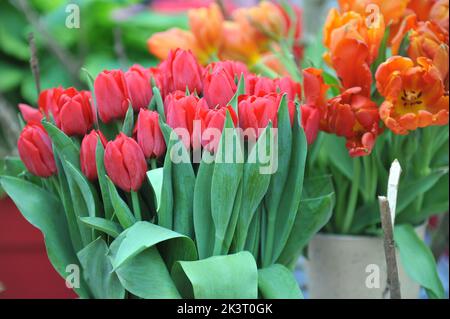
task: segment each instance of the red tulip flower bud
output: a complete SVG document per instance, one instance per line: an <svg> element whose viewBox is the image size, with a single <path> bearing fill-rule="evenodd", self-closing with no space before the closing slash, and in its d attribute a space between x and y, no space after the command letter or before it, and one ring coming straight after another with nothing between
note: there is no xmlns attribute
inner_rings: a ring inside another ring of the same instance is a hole
<svg viewBox="0 0 450 319"><path fill-rule="evenodd" d="M302 117L301 115L302 122L302 126L304 130L306 136L307 142L310 146L316 139L319 131L320 117L320 113L318 109L314 107L307 105L302 105L301 108Z"/></svg>
<svg viewBox="0 0 450 319"><path fill-rule="evenodd" d="M43 117L42 113L37 109L30 106L26 104L20 103L18 106L23 118L27 124L28 123L31 122L40 123Z"/></svg>
<svg viewBox="0 0 450 319"><path fill-rule="evenodd" d="M53 88L44 90L40 93L38 100L38 105L40 112L50 119L50 115L53 117L57 126L60 127L59 113L59 109L58 102L60 97L64 90L61 86L57 88Z"/></svg>
<svg viewBox="0 0 450 319"><path fill-rule="evenodd" d="M302 93L301 86L299 83L295 82L289 77L284 77L280 78L275 80L275 81L278 92L279 93L283 94L287 94L287 97L289 101L293 101L297 98L300 100L302 97Z"/></svg>
<svg viewBox="0 0 450 319"><path fill-rule="evenodd" d="M167 96L164 103L166 119L167 124L172 128L176 130L183 129L187 134L179 135L185 146L188 151L193 143L192 135L193 133L195 116L198 108L208 108L206 101L198 98L194 95L188 95L187 97L183 91L177 91Z"/></svg>
<svg viewBox="0 0 450 319"><path fill-rule="evenodd" d="M20 135L18 142L18 151L22 161L30 172L35 175L41 177L49 177L56 173L57 171L53 153L51 140L47 133L40 124L31 123L26 125Z"/></svg>
<svg viewBox="0 0 450 319"><path fill-rule="evenodd" d="M270 94L263 96L241 96L239 99L238 110L240 127L245 130L250 128L253 129L254 138L258 138L259 136L267 126L270 120L275 128L277 127L278 119L278 109L283 95L279 94ZM294 116L295 106L294 101L288 101L288 109L291 125L292 125Z"/></svg>
<svg viewBox="0 0 450 319"><path fill-rule="evenodd" d="M277 93L276 83L275 80L268 78L264 77L260 77L253 75L251 75L246 78L246 90L248 95L263 96L273 93Z"/></svg>
<svg viewBox="0 0 450 319"><path fill-rule="evenodd" d="M216 108L217 106L224 107L228 105L228 104L235 94L237 87L233 76L223 67L219 63L212 69L211 73L208 69L205 73L203 85L203 93L206 100L210 108Z"/></svg>
<svg viewBox="0 0 450 319"><path fill-rule="evenodd" d="M135 191L139 190L145 177L147 169L146 161L143 153L136 141L122 133L120 133L118 137L113 141L108 142L105 152L104 161L106 171L113 183L126 192Z"/></svg>
<svg viewBox="0 0 450 319"><path fill-rule="evenodd" d="M133 65L125 74L125 78L132 106L135 111L137 111L141 108L147 108L150 102L152 97L151 76L150 70L146 69L139 65Z"/></svg>
<svg viewBox="0 0 450 319"><path fill-rule="evenodd" d="M237 125L238 121L237 115L234 110L231 106L226 106L228 107L223 107L214 109L202 108L198 108L196 115L196 120L199 120L201 124L201 128L200 132L197 131L193 134L200 133L201 135L200 137L194 136L194 140L195 139L201 140L201 145L205 148L210 152L216 152L220 141L220 134L216 134L222 132L224 125L227 113L228 110L235 126ZM213 129L216 131L211 131Z"/></svg>
<svg viewBox="0 0 450 319"><path fill-rule="evenodd" d="M103 134L99 131L92 130L89 134L85 135L82 141L80 151L80 161L81 169L83 173L88 179L93 181L98 178L96 160L96 151L98 136L104 148L107 143L107 141Z"/></svg>
<svg viewBox="0 0 450 319"><path fill-rule="evenodd" d="M177 90L186 91L187 87L191 93L195 91L200 95L202 92L202 69L193 54L189 51L185 51L177 48L175 51L171 51L167 59L161 63L159 67L161 76L160 80L162 87L163 94L166 95Z"/></svg>
<svg viewBox="0 0 450 319"><path fill-rule="evenodd" d="M141 109L138 116L137 122L135 128L135 133L137 141L143 152L146 158L157 158L164 154L166 147L165 141L159 125L159 115L157 112L151 111L147 109Z"/></svg>
<svg viewBox="0 0 450 319"><path fill-rule="evenodd" d="M74 88L68 88L62 92L58 100L59 117L60 127L63 132L70 136L75 135L85 135L91 128L93 124L95 116L91 102L91 95L89 91L78 91Z"/></svg>
<svg viewBox="0 0 450 319"><path fill-rule="evenodd" d="M123 71L119 70L110 70L112 71L105 70L98 75L94 83L94 90L100 118L105 124L111 121L111 120L124 118L129 106L129 95Z"/></svg>

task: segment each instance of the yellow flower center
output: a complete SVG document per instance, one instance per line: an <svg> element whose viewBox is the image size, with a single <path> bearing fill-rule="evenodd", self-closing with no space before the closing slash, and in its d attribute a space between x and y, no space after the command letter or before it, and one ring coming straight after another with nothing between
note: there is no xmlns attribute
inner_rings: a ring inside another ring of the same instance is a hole
<svg viewBox="0 0 450 319"><path fill-rule="evenodd" d="M403 115L403 114L410 113L417 113L418 110L424 109L425 106L423 98L423 92L419 90L403 90L399 103L397 110L397 112Z"/></svg>

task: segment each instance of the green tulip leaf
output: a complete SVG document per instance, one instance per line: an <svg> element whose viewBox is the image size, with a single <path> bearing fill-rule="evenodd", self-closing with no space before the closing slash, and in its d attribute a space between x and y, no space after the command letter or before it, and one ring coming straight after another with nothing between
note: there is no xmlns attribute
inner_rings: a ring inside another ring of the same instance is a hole
<svg viewBox="0 0 450 319"><path fill-rule="evenodd" d="M42 124L49 135L53 143L54 147L57 151L62 160L66 160L72 164L75 168L80 169L80 161L79 157L80 151L78 146L63 132L54 125L44 120L43 120Z"/></svg>
<svg viewBox="0 0 450 319"><path fill-rule="evenodd" d="M96 150L96 164L98 179L99 184L104 208L104 215L106 219L110 220L112 219L114 210L112 205L106 173L104 162L104 148L98 136Z"/></svg>
<svg viewBox="0 0 450 319"><path fill-rule="evenodd" d="M214 242L215 237L214 234L214 222L211 213L211 189L212 177L214 169L214 163L209 163L202 160L200 164L195 183L193 205L194 210L193 214L194 222L195 235L199 257L201 259L209 257L213 254Z"/></svg>
<svg viewBox="0 0 450 319"><path fill-rule="evenodd" d="M295 278L292 272L282 265L278 264L274 264L268 267L258 270L258 287L261 294L264 299L303 299L303 295Z"/></svg>
<svg viewBox="0 0 450 319"><path fill-rule="evenodd" d="M435 260L431 251L418 236L412 226L407 224L395 226L394 232L395 240L399 250L401 262L405 270L410 277L426 289L427 293L430 298L437 298L441 299L445 298L445 292L439 277Z"/></svg>
<svg viewBox="0 0 450 319"><path fill-rule="evenodd" d="M197 259L197 255L195 245L191 239L183 235L151 223L147 222L136 222L133 226L122 232L120 236L115 239L110 248L115 252L113 256L112 263L115 269L119 268L128 261L147 249L159 244L159 249L170 270L173 263L178 260L193 260Z"/></svg>
<svg viewBox="0 0 450 319"><path fill-rule="evenodd" d="M131 137L133 133L134 123L134 111L132 107L131 102L130 104L126 113L126 114L122 127L121 132L130 137Z"/></svg>
<svg viewBox="0 0 450 319"><path fill-rule="evenodd" d="M147 171L146 176L147 174L147 178L151 185L154 191L156 198L156 203L157 211L161 210L160 209L161 204L161 200L163 185L163 168L156 168L158 169L154 169Z"/></svg>
<svg viewBox="0 0 450 319"><path fill-rule="evenodd" d="M197 261L180 261L175 264L172 270L172 276L183 298L210 299L256 299L258 296L258 273L256 263L252 255L248 252L243 251L236 254L221 256L215 256L205 259Z"/></svg>
<svg viewBox="0 0 450 319"><path fill-rule="evenodd" d="M112 266L108 254L109 248L102 238L98 238L87 246L77 254L82 266L82 271L84 279L91 289L92 293L96 299L123 299L125 296L125 290L122 286L115 272L112 272Z"/></svg>
<svg viewBox="0 0 450 319"><path fill-rule="evenodd" d="M96 230L100 231L114 238L118 237L123 230L123 228L118 224L112 221L103 218L97 217L81 217L80 220L85 224Z"/></svg>
<svg viewBox="0 0 450 319"><path fill-rule="evenodd" d="M229 227L235 205L235 201L241 181L243 173L243 156L239 138L233 124L230 114L227 111L227 116L225 121L223 133L217 151L211 184L211 211L215 229L214 255L223 254L224 242L226 238L233 235L235 229L230 229ZM229 137L227 138L226 130L233 130L233 134L228 133ZM230 157L230 150L234 150L233 151Z"/></svg>
<svg viewBox="0 0 450 319"><path fill-rule="evenodd" d="M132 226L136 221L136 219L127 205L120 196L115 186L111 180L106 176L108 185L109 191L110 196L114 210L114 213L122 227L125 229Z"/></svg>

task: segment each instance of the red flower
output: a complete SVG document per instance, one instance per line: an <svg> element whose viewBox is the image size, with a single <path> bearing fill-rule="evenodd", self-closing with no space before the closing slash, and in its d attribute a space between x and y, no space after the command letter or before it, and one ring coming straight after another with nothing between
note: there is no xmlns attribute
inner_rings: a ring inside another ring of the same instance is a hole
<svg viewBox="0 0 450 319"><path fill-rule="evenodd" d="M316 139L319 131L320 115L319 110L315 108L308 105L301 105L301 114L302 126L305 132L306 138L309 145L311 145Z"/></svg>
<svg viewBox="0 0 450 319"><path fill-rule="evenodd" d="M244 130L251 129L245 133L249 133L248 137L257 139L267 126L270 120L273 124L273 128L277 128L277 114L282 95L278 94L270 94L263 96L250 96L246 95L239 98L238 110L239 116L239 125ZM291 125L293 121L295 107L294 102L290 101L288 103Z"/></svg>
<svg viewBox="0 0 450 319"><path fill-rule="evenodd" d="M99 131L92 130L89 134L85 135L82 141L80 151L80 163L81 169L84 175L90 180L95 180L98 178L96 160L96 150L98 138L99 138L104 148L107 143L107 141L103 134Z"/></svg>
<svg viewBox="0 0 450 319"><path fill-rule="evenodd" d="M297 98L301 99L302 94L301 91L301 85L295 82L289 77L285 77L276 79L272 79L265 77L251 76L247 76L246 87L247 94L251 95L262 96L273 93L280 94L287 94L288 101L293 101Z"/></svg>
<svg viewBox="0 0 450 319"><path fill-rule="evenodd" d="M40 112L50 119L50 115L53 117L57 126L60 127L59 116L59 112L58 101L60 96L64 90L61 86L56 88L54 88L43 90L40 94L38 100L38 105Z"/></svg>
<svg viewBox="0 0 450 319"><path fill-rule="evenodd" d="M166 147L165 141L158 122L159 116L157 112L152 111L145 109L141 109L138 116L137 122L135 128L135 132L137 141L143 152L146 158L157 158L164 154Z"/></svg>
<svg viewBox="0 0 450 319"><path fill-rule="evenodd" d="M39 124L29 123L31 124L26 125L22 131L18 140L18 151L22 161L30 172L35 175L41 177L49 177L56 173L56 166L50 138L44 128Z"/></svg>
<svg viewBox="0 0 450 319"><path fill-rule="evenodd" d="M161 63L159 67L160 71L160 79L162 90L164 96L177 90L186 91L187 87L191 93L195 91L200 95L202 91L202 69L194 56L191 52L178 49L171 51L167 59Z"/></svg>
<svg viewBox="0 0 450 319"><path fill-rule="evenodd" d="M378 111L377 105L367 97L361 94L361 88L353 88L344 92L340 95L334 98L329 101L325 111L321 116L321 121L320 126L323 131L347 138L347 142L346 146L349 151L350 156L355 157L369 155L374 147L375 141L380 132L379 122L380 118Z"/></svg>
<svg viewBox="0 0 450 319"><path fill-rule="evenodd" d="M227 111L229 112L235 127L238 122L237 116L234 109L230 106L213 109L210 109L202 107L198 108L196 115L196 120L199 120L201 124L201 129L195 131L194 136L194 140L201 140L201 145L205 148L210 152L216 152L218 145L220 141L220 134L216 133L222 132L224 125L226 117ZM197 136L197 132L201 134L201 136Z"/></svg>
<svg viewBox="0 0 450 319"><path fill-rule="evenodd" d="M111 179L113 183L126 192L135 191L139 190L145 177L147 167L144 155L136 141L122 133L120 133L118 137L113 141L108 142L105 152L104 158L105 168L108 175Z"/></svg>
<svg viewBox="0 0 450 319"><path fill-rule="evenodd" d="M125 74L125 78L132 106L135 111L139 111L140 108L147 108L150 102L152 97L151 78L151 71L141 66L136 64L131 67Z"/></svg>
<svg viewBox="0 0 450 319"><path fill-rule="evenodd" d="M236 84L234 80L234 76L229 73L221 64L217 64L210 70L206 70L203 83L204 87L204 96L210 108L216 108L217 106L224 107L228 105L228 104L235 94L237 88Z"/></svg>
<svg viewBox="0 0 450 319"><path fill-rule="evenodd" d="M164 105L167 124L172 128L177 130L184 129L186 134L179 135L188 150L193 143L192 135L193 135L195 116L199 107L208 108L206 101L204 99L200 99L194 95L190 95L186 96L184 92L180 91L176 91L166 97Z"/></svg>
<svg viewBox="0 0 450 319"><path fill-rule="evenodd" d="M23 118L27 124L28 123L31 122L40 123L43 117L42 113L37 109L30 106L26 104L20 103L18 106Z"/></svg>
<svg viewBox="0 0 450 319"><path fill-rule="evenodd" d="M123 71L119 70L105 70L98 75L94 83L94 90L100 118L105 124L111 121L111 120L124 118L129 106L129 94Z"/></svg>
<svg viewBox="0 0 450 319"><path fill-rule="evenodd" d="M207 68L211 70L213 70L219 67L225 69L228 74L237 82L240 78L243 73L244 77L248 76L246 75L250 75L250 72L245 64L241 62L237 61L231 61L227 60L229 61L224 61L216 62L209 64Z"/></svg>
<svg viewBox="0 0 450 319"><path fill-rule="evenodd" d="M68 136L75 135L84 135L93 125L95 115L91 103L91 95L89 91L78 91L74 88L68 88L61 93L57 103L59 111L59 121L61 130L65 132Z"/></svg>

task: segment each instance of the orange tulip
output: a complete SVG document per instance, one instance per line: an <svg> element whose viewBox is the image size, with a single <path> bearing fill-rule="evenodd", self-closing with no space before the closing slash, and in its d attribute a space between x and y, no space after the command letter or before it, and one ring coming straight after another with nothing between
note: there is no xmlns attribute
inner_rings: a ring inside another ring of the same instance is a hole
<svg viewBox="0 0 450 319"><path fill-rule="evenodd" d="M209 57L210 56L217 53L219 47L222 41L222 33L224 17L223 16L220 8L215 2L208 7L189 10L188 15L190 28L196 39L196 41L203 54Z"/></svg>
<svg viewBox="0 0 450 319"><path fill-rule="evenodd" d="M372 101L367 97L361 94L361 88L352 88L347 90L340 95L328 101L326 107L320 117L320 129L326 132L334 134L346 138L346 146L349 152L350 156L354 157L365 156L370 154L375 144L376 139L380 133L378 109L376 103Z"/></svg>
<svg viewBox="0 0 450 319"><path fill-rule="evenodd" d="M438 0L433 6L430 11L429 19L434 22L438 24L441 28L447 31L448 34L449 30L449 0Z"/></svg>
<svg viewBox="0 0 450 319"><path fill-rule="evenodd" d="M188 51L188 50L192 51L196 56L199 52L194 34L189 31L182 30L177 28L171 28L169 30L153 34L147 42L147 45L150 53L154 55L161 60L165 60L168 56L170 51L179 48Z"/></svg>
<svg viewBox="0 0 450 319"><path fill-rule="evenodd" d="M380 108L380 116L386 126L396 134L405 135L411 131L421 127L425 127L433 125L445 125L448 123L449 111L449 97L444 91L444 85L441 79L438 69L433 65L431 60L423 57L418 58L416 65L411 59L399 56L395 56L390 58L385 62L381 64L376 73L377 88L381 95L386 98Z"/></svg>
<svg viewBox="0 0 450 319"><path fill-rule="evenodd" d="M419 21L425 21L429 19L429 15L432 8L436 1L437 0L410 0L408 4L408 9L414 13L417 17Z"/></svg>
<svg viewBox="0 0 450 319"><path fill-rule="evenodd" d="M370 17L371 14L376 14L375 7L376 5L379 9L379 11L384 17L384 21L387 23L398 23L404 14L406 8L410 0L338 0L338 2L342 12L354 11L361 15Z"/></svg>
<svg viewBox="0 0 450 319"><path fill-rule="evenodd" d="M257 43L253 37L249 33L242 30L241 25L235 22L229 21L225 21L223 27L224 25L223 34L223 41L221 49L219 53L219 57L223 60L235 60L243 62L250 66L258 62L260 58L260 54Z"/></svg>
<svg viewBox="0 0 450 319"><path fill-rule="evenodd" d="M447 89L448 89L449 63L449 38L448 33L438 25L431 21L421 22L417 22L417 17L412 14L405 18L397 34L393 39L392 44L392 53L396 56L399 52L400 44L406 34L410 31L409 40L409 46L407 52L409 57L414 60L418 59L420 57L425 57L433 61L433 63L439 71Z"/></svg>
<svg viewBox="0 0 450 319"><path fill-rule="evenodd" d="M334 68L344 88L361 87L364 95L369 96L372 80L372 76L370 70L370 66L377 56L384 33L385 28L382 16L376 23L374 23L368 26L364 18L359 14L355 12L347 12L341 15L333 8L329 14L324 29L324 44L329 50L324 57L327 62Z"/></svg>

